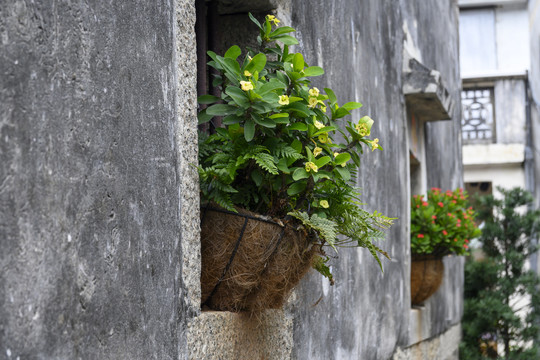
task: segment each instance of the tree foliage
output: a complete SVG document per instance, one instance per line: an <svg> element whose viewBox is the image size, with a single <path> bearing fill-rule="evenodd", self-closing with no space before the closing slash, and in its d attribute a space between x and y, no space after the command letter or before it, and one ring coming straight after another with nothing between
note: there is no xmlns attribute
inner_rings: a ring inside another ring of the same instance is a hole
<svg viewBox="0 0 540 360"><path fill-rule="evenodd" d="M539 331L538 320L540 316L539 278L536 274L526 269L526 263L530 255L538 250L532 241L532 236L540 218L540 211L530 209L533 198L530 193L518 188L508 190L498 189L504 196L501 200L491 196L479 198L479 220L484 221L480 241L485 258L477 261L471 260L467 262L465 269L465 308L462 322L463 332L463 341L460 347L461 359L503 358L508 359L539 359L540 354L537 342Z"/></svg>

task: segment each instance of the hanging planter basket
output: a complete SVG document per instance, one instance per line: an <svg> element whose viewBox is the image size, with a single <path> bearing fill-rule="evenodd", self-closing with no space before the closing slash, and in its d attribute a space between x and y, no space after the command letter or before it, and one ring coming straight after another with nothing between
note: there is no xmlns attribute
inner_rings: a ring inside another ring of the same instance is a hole
<svg viewBox="0 0 540 360"><path fill-rule="evenodd" d="M247 311L254 313L267 309L281 308L292 290L311 267L315 255L320 253L320 246L313 243L304 228L296 229L290 224L281 220L272 219L241 209L235 213L210 205L201 207L201 254L202 258L201 287L203 308L215 310L236 312Z"/></svg>
<svg viewBox="0 0 540 360"><path fill-rule="evenodd" d="M444 271L444 265L441 256L431 255L418 255L412 254L411 271L411 301L412 305L420 305L438 290L442 282Z"/></svg>

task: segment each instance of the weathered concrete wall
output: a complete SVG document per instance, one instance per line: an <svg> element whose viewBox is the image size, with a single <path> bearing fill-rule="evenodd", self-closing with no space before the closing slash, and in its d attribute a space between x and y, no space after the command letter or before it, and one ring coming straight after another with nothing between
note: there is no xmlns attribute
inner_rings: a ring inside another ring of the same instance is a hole
<svg viewBox="0 0 540 360"><path fill-rule="evenodd" d="M376 209L400 218L381 247L389 250L393 261L383 261L386 270L382 274L371 256L366 250L342 249L333 265L337 285L331 287L315 273L309 276L298 289L298 300L295 305L294 356L299 359L334 359L342 358L389 359L397 346L407 345L410 310L409 280L410 276L409 223L409 177L405 103L402 91L403 44L405 39L404 26L408 28L424 65L440 71L446 87L459 104L460 79L458 61L457 5L452 1L431 3L430 7L412 2L376 1L362 2L350 1L330 2L322 1L292 1L291 11L293 27L297 27L300 46L309 63L324 66L326 74L315 83L331 87L343 101L358 100L365 105L354 115L369 114L376 122L372 133L381 140L385 151L365 154L358 184L363 188L367 208ZM460 141L460 109L458 103L452 114L453 120L429 124L426 131L428 186L454 188L462 184ZM458 322L461 316L460 286L448 297L440 296L438 308L431 314L440 332ZM457 307L456 311L447 312L447 307ZM456 271L461 271L462 264L457 266Z"/></svg>
<svg viewBox="0 0 540 360"><path fill-rule="evenodd" d="M195 90L194 36L193 29L195 14L192 1L178 0L123 2L39 2L18 0L0 2L0 239L0 359L45 359L107 358L116 359L175 359L185 356L185 330L191 295L184 281L183 239L196 237L198 222L188 221L197 197L195 178L187 163L196 160L196 140L194 136Z"/></svg>
<svg viewBox="0 0 540 360"><path fill-rule="evenodd" d="M90 5L83 1L42 5L20 0L0 4L0 150L0 356L27 358L112 358L116 359L252 357L314 359L386 359L411 343L409 220L409 173L406 107L402 89L403 47L407 31L422 64L439 71L451 96L458 94L459 74L457 67L457 11L454 0L426 6L404 1L276 1L281 19L298 28L299 46L309 63L323 66L327 74L317 81L335 90L340 99L363 101L364 107L354 115L369 114L377 121L373 130L386 150L367 154L357 184L365 189L366 206L400 218L381 247L389 250L393 261L386 261L384 274L366 250L342 249L333 266L338 285L331 287L318 274L309 275L285 310L266 314L258 325L236 314L199 312L200 266L198 231L198 189L192 164L196 161L194 8L192 0L171 0ZM461 183L458 117L453 120L426 126L428 185L452 189ZM437 336L459 322L462 277L452 277L421 314L432 323L425 336ZM447 271L461 272L461 260L452 259Z"/></svg>
<svg viewBox="0 0 540 360"><path fill-rule="evenodd" d="M540 0L530 0L529 5L530 44L531 66L529 75L530 97L531 101L530 108L531 112L530 127L531 147L529 156L532 156L533 169L528 178L531 178L531 188L535 197L535 204L536 208L540 208L540 43L536 40L540 38ZM540 266L540 256L536 256L536 264L531 265L539 272Z"/></svg>
<svg viewBox="0 0 540 360"><path fill-rule="evenodd" d="M524 144L526 140L525 128L526 126L526 103L525 80L516 80L507 79L496 81L494 86L495 108L496 142L504 144Z"/></svg>
<svg viewBox="0 0 540 360"><path fill-rule="evenodd" d="M393 356L392 360L459 360L459 344L461 340L461 325L455 325L450 328L439 336L408 348L404 349L399 348Z"/></svg>

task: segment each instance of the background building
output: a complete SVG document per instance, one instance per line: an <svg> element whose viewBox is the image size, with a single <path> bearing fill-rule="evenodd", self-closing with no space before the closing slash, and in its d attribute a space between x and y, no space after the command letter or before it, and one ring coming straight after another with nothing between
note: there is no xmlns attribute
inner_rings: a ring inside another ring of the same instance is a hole
<svg viewBox="0 0 540 360"><path fill-rule="evenodd" d="M518 186L532 192L536 199L536 206L540 206L539 199L538 177L540 133L538 129L538 113L537 90L540 79L537 68L538 28L537 22L538 2L523 0L490 1L482 0L460 0L460 60L463 83L462 100L463 115L462 124L464 179L466 188L471 193L497 193L496 187L512 188ZM536 254L531 260L531 267L538 269Z"/></svg>
<svg viewBox="0 0 540 360"><path fill-rule="evenodd" d="M464 180L470 192L491 193L496 186L508 188L518 186L532 190L533 184L530 120L529 79L528 74L530 67L528 6L527 1L460 1L460 60L463 83L462 101L463 113L462 127L463 145Z"/></svg>

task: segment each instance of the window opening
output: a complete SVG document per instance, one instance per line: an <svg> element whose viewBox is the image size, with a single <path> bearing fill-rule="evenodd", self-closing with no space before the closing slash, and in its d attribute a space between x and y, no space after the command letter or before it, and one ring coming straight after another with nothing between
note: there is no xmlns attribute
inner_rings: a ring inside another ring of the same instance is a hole
<svg viewBox="0 0 540 360"><path fill-rule="evenodd" d="M490 143L495 141L494 106L494 93L493 88L473 88L469 89L464 89L461 96L463 112L462 121L462 135L464 143Z"/></svg>

